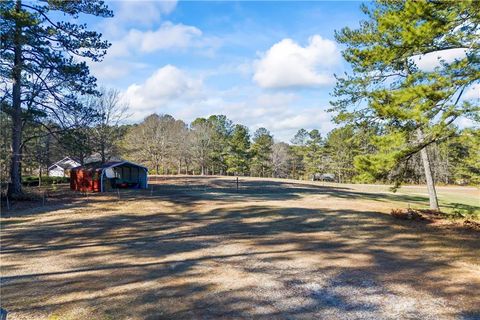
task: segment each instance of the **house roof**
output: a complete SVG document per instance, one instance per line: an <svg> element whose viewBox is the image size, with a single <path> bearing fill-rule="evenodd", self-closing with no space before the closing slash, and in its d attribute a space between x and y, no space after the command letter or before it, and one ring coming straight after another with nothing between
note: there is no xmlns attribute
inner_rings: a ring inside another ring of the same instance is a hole
<svg viewBox="0 0 480 320"><path fill-rule="evenodd" d="M56 166L61 168L65 170L66 169L71 169L80 165L80 162L77 160L73 158L69 157L66 157L58 161L53 164L48 168L49 170Z"/></svg>

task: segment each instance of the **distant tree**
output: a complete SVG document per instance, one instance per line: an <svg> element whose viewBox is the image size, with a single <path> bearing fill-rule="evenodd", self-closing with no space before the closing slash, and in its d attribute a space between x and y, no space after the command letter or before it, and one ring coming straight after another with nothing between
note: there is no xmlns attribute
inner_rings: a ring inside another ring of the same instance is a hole
<svg viewBox="0 0 480 320"><path fill-rule="evenodd" d="M329 170L335 173L339 182L350 181L355 174L354 159L360 152L360 148L355 129L351 124L344 127L333 129L327 136L325 143L325 153L328 157L328 162Z"/></svg>
<svg viewBox="0 0 480 320"><path fill-rule="evenodd" d="M357 169L374 180L387 176L396 180L396 187L405 179L408 163L416 153L420 153L423 165L430 198L430 208L437 210L438 204L429 156L426 147L436 142L440 142L451 136L456 130L452 123L461 116L475 118L480 107L465 99L463 93L480 78L480 44L478 37L480 30L480 11L477 1L410 1L378 1L372 6L363 5L362 9L368 19L362 22L359 29L345 28L336 33L336 38L345 48L342 55L352 68L352 73L338 78L334 94L337 99L332 103L337 114L336 121L351 123L365 123L379 127L381 135L372 137L377 153L356 157ZM420 69L415 61L429 55L435 55L453 49L462 50L465 54L452 61L440 61L433 71Z"/></svg>
<svg viewBox="0 0 480 320"><path fill-rule="evenodd" d="M309 138L309 134L308 131L302 128L303 129L299 129L295 135L291 140L292 145L301 146L305 146Z"/></svg>
<svg viewBox="0 0 480 320"><path fill-rule="evenodd" d="M64 131L61 136L60 134L59 140L65 151L67 155L73 157L79 161L83 166L87 161L87 160L93 153L95 148L91 133L90 128L85 126L86 127L78 127Z"/></svg>
<svg viewBox="0 0 480 320"><path fill-rule="evenodd" d="M288 176L291 157L290 159L290 146L286 143L280 142L278 143L274 143L272 147L271 161L272 163L272 171L273 177L278 178L287 178Z"/></svg>
<svg viewBox="0 0 480 320"><path fill-rule="evenodd" d="M172 143L171 154L172 163L175 163L177 167L177 173L181 175L182 169L182 165L184 165L186 175L188 172L189 166L192 161L191 156L191 145L188 127L182 120L176 120L171 127L171 138L169 139Z"/></svg>
<svg viewBox="0 0 480 320"><path fill-rule="evenodd" d="M120 98L120 92L115 89L110 89L100 88L100 96L97 97L93 96L92 107L98 114L98 121L94 125L91 130L94 146L94 150L98 152L100 155L102 163L108 161L111 157L119 154L119 143L125 133L120 124L129 117L128 110L128 105L122 102Z"/></svg>
<svg viewBox="0 0 480 320"><path fill-rule="evenodd" d="M260 128L255 131L253 138L253 143L251 147L251 153L252 157L251 164L251 170L254 176L259 176L263 177L270 176L272 167L271 166L271 158L273 142L273 137L267 129L263 128Z"/></svg>
<svg viewBox="0 0 480 320"><path fill-rule="evenodd" d="M292 145L290 150L291 164L291 174L293 178L299 178L305 175L305 168L304 161L306 141L308 140L308 132L304 128L298 130L294 137L291 140Z"/></svg>
<svg viewBox="0 0 480 320"><path fill-rule="evenodd" d="M128 159L146 164L150 168L155 169L155 173L159 174L161 165L162 163L163 151L159 142L162 133L160 129L161 125L161 117L155 113L146 117L141 123L130 128L127 133L124 140L125 152L124 157Z"/></svg>
<svg viewBox="0 0 480 320"><path fill-rule="evenodd" d="M465 129L450 141L448 141L447 147L449 151L449 168L452 172L451 174L452 178L455 182L463 184L467 183L479 186L480 184L480 129L476 128L477 129Z"/></svg>
<svg viewBox="0 0 480 320"><path fill-rule="evenodd" d="M93 105L94 101L94 95L86 95L76 98L78 102L83 106L69 111L68 115L63 122L69 124L63 127L59 126L60 125L55 126L52 124L48 126L48 131L53 134L63 147L67 155L77 158L80 162L82 166L95 150L95 143L92 132L92 125L98 121L98 114Z"/></svg>
<svg viewBox="0 0 480 320"><path fill-rule="evenodd" d="M232 121L223 115L212 115L207 119L210 124L212 128L212 147L210 157L210 162L212 174L218 173L223 174L227 171L226 157L228 150L228 140L232 132L233 128Z"/></svg>
<svg viewBox="0 0 480 320"><path fill-rule="evenodd" d="M242 125L235 125L231 134L228 141L228 152L226 157L227 171L229 173L237 175L247 175L249 171L249 160L250 138L248 128Z"/></svg>
<svg viewBox="0 0 480 320"><path fill-rule="evenodd" d="M312 175L316 173L324 173L327 167L323 152L324 142L318 130L314 129L308 133L308 140L306 141L305 150L304 160L307 174Z"/></svg>
<svg viewBox="0 0 480 320"><path fill-rule="evenodd" d="M87 30L84 24L76 24L72 21L81 14L87 14L104 17L111 17L112 13L102 1L89 0L65 1L24 2L20 0L12 1L0 1L0 36L1 40L0 53L1 97L0 103L11 118L11 141L10 181L8 189L10 196L22 195L21 178L22 146L23 122L32 119L46 125L45 119L62 121L64 114L82 107L76 100L76 94L95 94L95 78L89 75L89 71L86 63L77 61L76 57L98 61L105 53L109 45L106 41L102 41L99 33ZM67 21L59 20L68 15Z"/></svg>
<svg viewBox="0 0 480 320"><path fill-rule="evenodd" d="M202 175L207 174L207 167L211 158L210 157L212 150L213 137L214 131L211 124L204 118L196 118L191 124L191 144L193 157L197 162L200 169L200 174Z"/></svg>

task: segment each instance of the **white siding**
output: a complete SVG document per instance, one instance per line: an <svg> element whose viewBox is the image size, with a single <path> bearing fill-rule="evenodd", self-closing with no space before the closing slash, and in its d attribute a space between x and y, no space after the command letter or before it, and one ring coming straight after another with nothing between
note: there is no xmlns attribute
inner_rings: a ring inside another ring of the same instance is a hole
<svg viewBox="0 0 480 320"><path fill-rule="evenodd" d="M55 166L55 167L49 170L49 176L59 177L63 177L64 175L64 169L61 168L57 166Z"/></svg>

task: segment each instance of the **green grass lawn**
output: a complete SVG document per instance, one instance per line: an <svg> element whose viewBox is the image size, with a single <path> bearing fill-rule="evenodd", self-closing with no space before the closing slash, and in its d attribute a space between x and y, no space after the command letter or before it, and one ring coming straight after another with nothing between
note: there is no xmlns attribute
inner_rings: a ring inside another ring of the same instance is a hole
<svg viewBox="0 0 480 320"><path fill-rule="evenodd" d="M447 214L452 218L472 218L480 221L480 189L475 187L447 186L438 186L437 191L441 211ZM400 209L409 207L416 209L428 209L429 203L428 194L426 186L403 186L394 193L390 190L390 186L376 185L350 185L354 190L362 192L386 194L385 201L397 202Z"/></svg>

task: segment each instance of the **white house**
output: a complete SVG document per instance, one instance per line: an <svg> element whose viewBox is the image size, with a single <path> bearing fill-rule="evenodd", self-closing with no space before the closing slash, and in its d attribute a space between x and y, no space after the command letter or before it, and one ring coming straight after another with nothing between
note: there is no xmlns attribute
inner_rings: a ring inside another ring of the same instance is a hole
<svg viewBox="0 0 480 320"><path fill-rule="evenodd" d="M51 165L48 169L49 176L64 177L69 175L69 172L72 168L80 166L79 162L69 157L66 157L61 160Z"/></svg>

